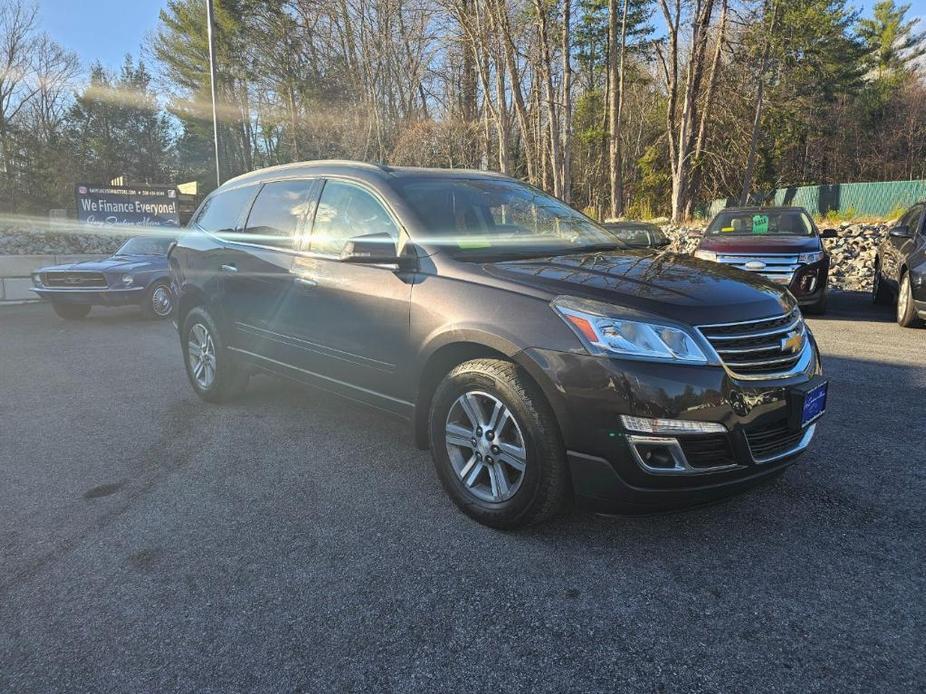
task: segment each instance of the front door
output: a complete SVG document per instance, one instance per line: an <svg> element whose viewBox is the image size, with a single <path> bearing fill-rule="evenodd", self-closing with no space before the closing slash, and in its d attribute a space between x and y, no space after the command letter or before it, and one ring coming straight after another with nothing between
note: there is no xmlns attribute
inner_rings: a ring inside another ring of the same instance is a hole
<svg viewBox="0 0 926 694"><path fill-rule="evenodd" d="M402 240L402 232L396 218L376 194L359 184L340 180L327 180L316 209L306 252L297 257L292 270L295 282L287 313L293 320L292 334L298 339L289 357L298 367L319 375L365 400L382 396L386 399L404 400L408 397L397 375L397 366L408 354L411 277L394 267L340 262L338 258L349 238L374 233L387 233L399 244Z"/></svg>

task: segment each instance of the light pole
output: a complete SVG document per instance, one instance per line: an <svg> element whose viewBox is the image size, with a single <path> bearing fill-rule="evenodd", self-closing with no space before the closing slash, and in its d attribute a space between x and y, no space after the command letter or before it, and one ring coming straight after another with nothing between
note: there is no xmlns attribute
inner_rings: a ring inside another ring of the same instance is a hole
<svg viewBox="0 0 926 694"><path fill-rule="evenodd" d="M217 111L217 101L216 72L214 52L214 15L213 0L206 0L208 45L211 88L212 116L213 122L216 177L217 188L222 183L220 165L218 120Z"/></svg>

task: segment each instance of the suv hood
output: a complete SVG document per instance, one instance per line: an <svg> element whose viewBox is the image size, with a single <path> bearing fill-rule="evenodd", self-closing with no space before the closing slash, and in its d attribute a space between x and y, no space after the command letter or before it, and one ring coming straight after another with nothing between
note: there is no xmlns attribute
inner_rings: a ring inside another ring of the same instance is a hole
<svg viewBox="0 0 926 694"><path fill-rule="evenodd" d="M822 247L819 239L816 235L810 236L791 236L785 235L773 237L760 235L750 236L743 235L739 236L709 236L705 235L699 243L698 249L724 253L802 253L819 251Z"/></svg>
<svg viewBox="0 0 926 694"><path fill-rule="evenodd" d="M126 272L146 269L167 268L167 256L127 256L114 256L100 260L91 260L40 268L40 272L53 271L74 271L107 272L117 271Z"/></svg>
<svg viewBox="0 0 926 694"><path fill-rule="evenodd" d="M786 291L759 276L715 263L677 254L631 251L556 256L534 259L493 262L485 265L486 273L546 292L551 299L559 294L589 298L692 325L741 321L777 315L791 310L796 303Z"/></svg>

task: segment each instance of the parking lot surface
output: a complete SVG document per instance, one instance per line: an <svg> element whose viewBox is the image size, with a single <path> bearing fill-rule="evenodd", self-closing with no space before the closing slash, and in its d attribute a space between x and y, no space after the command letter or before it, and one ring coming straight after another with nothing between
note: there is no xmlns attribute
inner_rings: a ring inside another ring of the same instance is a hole
<svg viewBox="0 0 926 694"><path fill-rule="evenodd" d="M923 563L926 450L926 330L903 330L862 294L833 295L829 315L811 321L831 383L829 410L810 451L775 482L729 501L680 513L631 518L575 513L529 531L503 533L480 526L459 513L441 490L427 453L416 450L402 421L342 400L261 376L239 402L216 407L198 401L187 382L171 324L144 322L134 310L95 310L85 322L59 321L46 304L1 308L0 317L0 691L286 690L317 691L922 691L926 684Z"/></svg>

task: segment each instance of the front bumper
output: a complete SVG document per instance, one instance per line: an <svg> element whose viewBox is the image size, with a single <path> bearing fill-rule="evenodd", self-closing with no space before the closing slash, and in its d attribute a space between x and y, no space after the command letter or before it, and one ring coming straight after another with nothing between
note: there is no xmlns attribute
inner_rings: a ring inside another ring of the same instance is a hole
<svg viewBox="0 0 926 694"><path fill-rule="evenodd" d="M792 427L794 404L792 388L808 383L822 372L815 344L813 356L803 371L784 379L761 381L737 381L722 366L694 366L627 361L579 354L533 349L526 352L553 386L557 414L564 436L575 494L581 505L603 512L641 512L694 505L739 492L779 472L807 448L814 434L816 422L801 430ZM625 414L638 417L676 419L724 424L726 433L655 435L674 440L692 468L683 472L648 469L640 454L640 439L654 438L624 429L620 417Z"/></svg>
<svg viewBox="0 0 926 694"><path fill-rule="evenodd" d="M44 300L48 300L57 303L114 306L137 305L142 304L145 287L120 288L116 289L111 288L75 289L39 287L32 287L31 290Z"/></svg>

